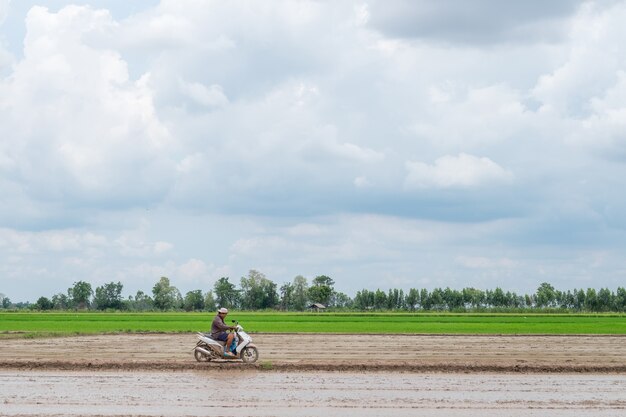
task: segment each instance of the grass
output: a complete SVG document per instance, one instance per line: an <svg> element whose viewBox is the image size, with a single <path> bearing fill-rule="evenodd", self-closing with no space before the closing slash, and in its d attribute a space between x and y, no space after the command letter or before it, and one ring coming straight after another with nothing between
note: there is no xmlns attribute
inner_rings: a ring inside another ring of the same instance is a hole
<svg viewBox="0 0 626 417"><path fill-rule="evenodd" d="M318 333L368 333L473 334L626 334L626 315L622 314L469 314L398 313L304 313L249 312L232 312L227 319L238 319L248 332L291 333L303 332ZM214 313L100 313L88 312L36 313L9 312L0 314L0 337L31 337L105 333L144 332L165 332L170 333L208 331Z"/></svg>

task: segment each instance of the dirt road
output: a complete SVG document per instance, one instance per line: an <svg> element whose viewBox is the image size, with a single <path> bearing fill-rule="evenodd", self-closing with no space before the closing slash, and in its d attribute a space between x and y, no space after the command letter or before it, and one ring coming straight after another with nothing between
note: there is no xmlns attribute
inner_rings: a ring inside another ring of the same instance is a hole
<svg viewBox="0 0 626 417"><path fill-rule="evenodd" d="M396 370L426 372L432 371L455 372L499 372L503 371L552 372L626 372L626 336L452 336L430 335L364 335L256 334L252 336L261 351L257 368L280 370ZM0 339L0 368L76 370L80 369L199 370L219 367L219 363L196 363L191 353L196 340L194 334L123 334L40 339Z"/></svg>
<svg viewBox="0 0 626 417"><path fill-rule="evenodd" d="M151 372L101 371L97 372L1 370L0 377L0 416L195 416L200 415L223 416L361 416L431 416L435 417L477 416L608 417L624 416L626 412L626 376L611 374L500 374L480 373L466 374L318 372L261 372L253 370L232 373L187 371Z"/></svg>

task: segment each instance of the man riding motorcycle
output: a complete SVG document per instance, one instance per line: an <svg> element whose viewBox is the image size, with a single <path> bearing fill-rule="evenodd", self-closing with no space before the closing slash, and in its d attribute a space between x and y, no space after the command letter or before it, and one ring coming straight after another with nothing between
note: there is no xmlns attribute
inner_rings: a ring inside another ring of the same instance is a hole
<svg viewBox="0 0 626 417"><path fill-rule="evenodd" d="M233 330L236 328L231 326L226 325L224 319L228 313L228 309L222 307L218 310L217 314L213 320L211 330L211 337L212 339L226 342L224 349L224 357L235 357L235 355L229 351L232 343L236 333L230 332L227 330Z"/></svg>

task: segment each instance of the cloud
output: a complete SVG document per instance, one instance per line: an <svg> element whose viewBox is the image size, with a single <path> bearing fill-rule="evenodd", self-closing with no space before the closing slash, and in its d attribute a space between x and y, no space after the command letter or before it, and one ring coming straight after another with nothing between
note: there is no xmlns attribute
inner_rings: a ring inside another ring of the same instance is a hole
<svg viewBox="0 0 626 417"><path fill-rule="evenodd" d="M551 71L541 76L532 92L533 97L542 103L542 109L546 112L553 112L566 117L582 118L588 115L591 109L590 101L602 95L618 81L618 73L623 70L626 54L621 47L622 40L626 34L626 29L621 23L626 17L626 5L622 2L587 2L573 20L568 42L565 46L566 57ZM602 65L596 64L602 61Z"/></svg>
<svg viewBox="0 0 626 417"><path fill-rule="evenodd" d="M453 188L457 187L464 188L472 188L495 184L510 183L514 175L501 167L490 159L485 157L477 157L462 153L457 156L444 156L437 159L433 165L418 162L408 161L406 165L408 173L404 183L407 188Z"/></svg>
<svg viewBox="0 0 626 417"><path fill-rule="evenodd" d="M626 106L623 102L626 98L626 75L625 71L619 71L617 75L618 79L615 85L606 90L603 96L591 99L591 114L580 123L581 129L573 133L569 139L571 144L580 145L605 158L620 161L626 161Z"/></svg>
<svg viewBox="0 0 626 417"><path fill-rule="evenodd" d="M506 5L492 1L394 2L207 2L166 0L158 3L92 2L111 11L59 2L54 10L12 2L10 20L5 20L0 35L13 55L0 71L0 195L0 278L2 285L32 278L22 294L36 288L61 290L77 276L98 284L120 279L131 289L149 290L161 274L180 280L181 290L208 288L221 273L235 279L255 267L280 283L298 275L332 274L350 293L361 285L492 286L508 283L536 288L538 278L576 276L613 282L625 268L621 257L626 208L618 191L623 188L625 74L624 25L626 2L520 2ZM581 268L593 249L607 254L597 269ZM16 27L24 20L26 37Z"/></svg>
<svg viewBox="0 0 626 417"><path fill-rule="evenodd" d="M159 241L154 243L154 252L157 254L161 254L166 252L172 249L174 247L173 246L170 242Z"/></svg>
<svg viewBox="0 0 626 417"><path fill-rule="evenodd" d="M474 269L484 269L507 268L505 269L513 268L518 266L518 262L515 261L508 258L498 258L494 259L486 257L474 256L459 256L456 260L459 264L467 268Z"/></svg>
<svg viewBox="0 0 626 417"><path fill-rule="evenodd" d="M508 85L498 84L481 87L464 87L447 82L439 85L432 85L428 87L429 104L424 111L408 129L418 137L428 139L433 147L449 150L479 148L506 142L522 131L532 129L536 123L533 119L534 115L523 103L523 95Z"/></svg>
<svg viewBox="0 0 626 417"><path fill-rule="evenodd" d="M8 14L11 1L9 0L0 0L0 26L3 24Z"/></svg>
<svg viewBox="0 0 626 417"><path fill-rule="evenodd" d="M24 44L24 57L16 66L11 76L0 82L1 135L5 138L0 148L3 176L24 184L27 195L35 200L56 200L63 195L71 198L74 204L111 204L119 206L154 200L163 194L173 179L175 150L168 130L156 117L151 92L147 86L149 74L135 81L129 79L126 63L116 51L89 46L85 39L98 38L116 26L106 11L68 5L55 14L42 7L31 8L26 19L27 35Z"/></svg>
<svg viewBox="0 0 626 417"><path fill-rule="evenodd" d="M24 254L41 254L50 252L59 253L84 253L91 250L97 251L108 245L108 241L104 236L88 232L81 232L70 230L35 232L20 232L6 228L0 228L0 246L5 253L10 253L18 256Z"/></svg>
<svg viewBox="0 0 626 417"><path fill-rule="evenodd" d="M4 37L0 31L0 76L2 75L5 69L13 60L12 56L6 48ZM10 4L10 0L0 0L0 29L8 16Z"/></svg>
<svg viewBox="0 0 626 417"><path fill-rule="evenodd" d="M163 175L171 163L163 152L170 144L168 131L155 116L150 90L146 86L145 78L134 82L128 78L126 64L114 50L91 48L82 41L88 36L94 36L114 25L108 13L70 5L55 15L40 7L33 7L27 17L28 32L24 47L25 57L17 65L11 77L0 84L3 127L3 135L15 145L5 150L4 158L18 167L11 173L28 184L31 195L53 198L60 194L72 195L74 199L107 200L122 190L127 198L132 194L149 198L162 187ZM24 114L34 121L29 129L23 122Z"/></svg>
<svg viewBox="0 0 626 417"><path fill-rule="evenodd" d="M433 2L422 0L396 0L392 1L372 1L368 9L368 24L389 36L467 44L488 44L514 42L522 42L553 41L561 39L566 33L567 26L563 21L570 17L583 1L556 0L551 2L533 1L502 3L489 0L472 0L460 2L452 0Z"/></svg>
<svg viewBox="0 0 626 417"><path fill-rule="evenodd" d="M355 178L353 182L354 182L355 187L360 188L364 188L368 187L372 185L366 176L359 176Z"/></svg>
<svg viewBox="0 0 626 417"><path fill-rule="evenodd" d="M189 96L193 100L200 105L213 108L214 107L222 107L228 104L229 100L224 93L222 87L215 84L207 87L199 83L189 83L181 80L180 82L183 93Z"/></svg>

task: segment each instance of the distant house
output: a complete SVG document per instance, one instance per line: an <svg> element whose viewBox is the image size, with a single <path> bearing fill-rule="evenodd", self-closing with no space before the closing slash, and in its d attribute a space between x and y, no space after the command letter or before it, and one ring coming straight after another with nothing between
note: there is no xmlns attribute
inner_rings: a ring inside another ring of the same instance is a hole
<svg viewBox="0 0 626 417"><path fill-rule="evenodd" d="M312 303L308 308L313 311L318 312L322 311L327 308L323 304L317 303Z"/></svg>

